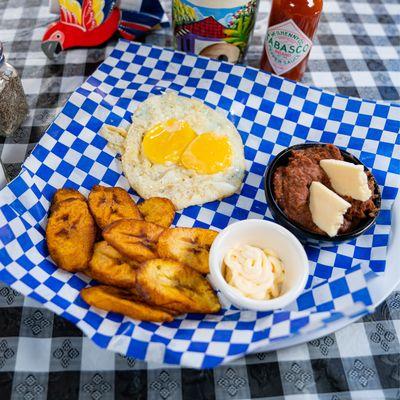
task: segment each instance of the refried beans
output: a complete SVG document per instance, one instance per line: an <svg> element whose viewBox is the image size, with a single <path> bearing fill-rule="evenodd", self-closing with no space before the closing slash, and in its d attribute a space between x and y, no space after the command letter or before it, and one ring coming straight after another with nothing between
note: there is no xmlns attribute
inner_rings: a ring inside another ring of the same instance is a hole
<svg viewBox="0 0 400 400"><path fill-rule="evenodd" d="M316 181L320 182L333 191L329 178L319 164L322 159L330 159L343 160L340 150L334 145L328 144L320 146L314 146L300 150L293 150L286 166L278 167L273 177L273 190L275 198L279 206L289 219L310 231L321 234L327 235L314 224L309 206L309 188L312 182ZM350 232L357 228L362 220L366 218L375 216L378 211L374 201L376 195L372 195L371 198L363 202L347 196L341 196L352 205L344 216L344 222L338 233L342 234ZM370 189L374 194L374 179L370 173L368 173L368 181Z"/></svg>

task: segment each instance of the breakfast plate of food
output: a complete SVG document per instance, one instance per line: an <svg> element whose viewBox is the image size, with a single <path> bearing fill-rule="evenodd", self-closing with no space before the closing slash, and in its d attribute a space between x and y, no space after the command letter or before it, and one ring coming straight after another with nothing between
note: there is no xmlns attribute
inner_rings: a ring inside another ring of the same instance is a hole
<svg viewBox="0 0 400 400"><path fill-rule="evenodd" d="M99 346L123 354L149 361L206 369L261 349L274 349L314 338L345 325L372 311L400 279L394 272L395 261L390 240L398 241L393 213L399 182L400 166L398 137L400 106L349 98L309 87L250 68L121 40L105 62L74 92L22 167L21 173L0 192L0 280L75 324Z"/></svg>

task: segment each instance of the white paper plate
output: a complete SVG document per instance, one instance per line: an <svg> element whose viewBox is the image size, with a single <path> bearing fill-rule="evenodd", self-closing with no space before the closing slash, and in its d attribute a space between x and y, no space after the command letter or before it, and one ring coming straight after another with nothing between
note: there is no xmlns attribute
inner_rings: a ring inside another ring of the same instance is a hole
<svg viewBox="0 0 400 400"><path fill-rule="evenodd" d="M400 199L398 195L394 204L392 211L392 231L391 235L386 268L385 272L375 279L371 281L369 286L370 292L373 302L373 307L377 307L381 303L398 287L400 288L400 235ZM350 320L340 319L335 322L330 323L327 327L316 332L305 333L264 346L253 352L262 352L273 351L304 343L324 336L343 328L358 319Z"/></svg>

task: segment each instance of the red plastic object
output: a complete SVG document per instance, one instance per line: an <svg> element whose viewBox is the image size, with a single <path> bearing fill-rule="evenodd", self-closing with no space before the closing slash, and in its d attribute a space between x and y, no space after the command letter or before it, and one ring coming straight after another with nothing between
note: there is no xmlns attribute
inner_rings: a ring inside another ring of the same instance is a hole
<svg viewBox="0 0 400 400"><path fill-rule="evenodd" d="M83 0L82 3L77 0L60 0L60 20L49 25L42 39L42 50L50 59L54 59L63 50L74 47L88 47L100 45L109 39L117 30L119 26L121 14L119 8L115 6L113 2L97 0ZM106 6L108 11L105 10Z"/></svg>

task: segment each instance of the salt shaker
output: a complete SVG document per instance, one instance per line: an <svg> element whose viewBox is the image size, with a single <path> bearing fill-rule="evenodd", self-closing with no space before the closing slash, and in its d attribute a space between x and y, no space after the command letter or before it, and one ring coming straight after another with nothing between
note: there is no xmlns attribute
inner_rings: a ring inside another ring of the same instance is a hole
<svg viewBox="0 0 400 400"><path fill-rule="evenodd" d="M0 136L11 136L16 130L27 116L28 107L21 81L15 68L5 61L2 44L0 41Z"/></svg>

